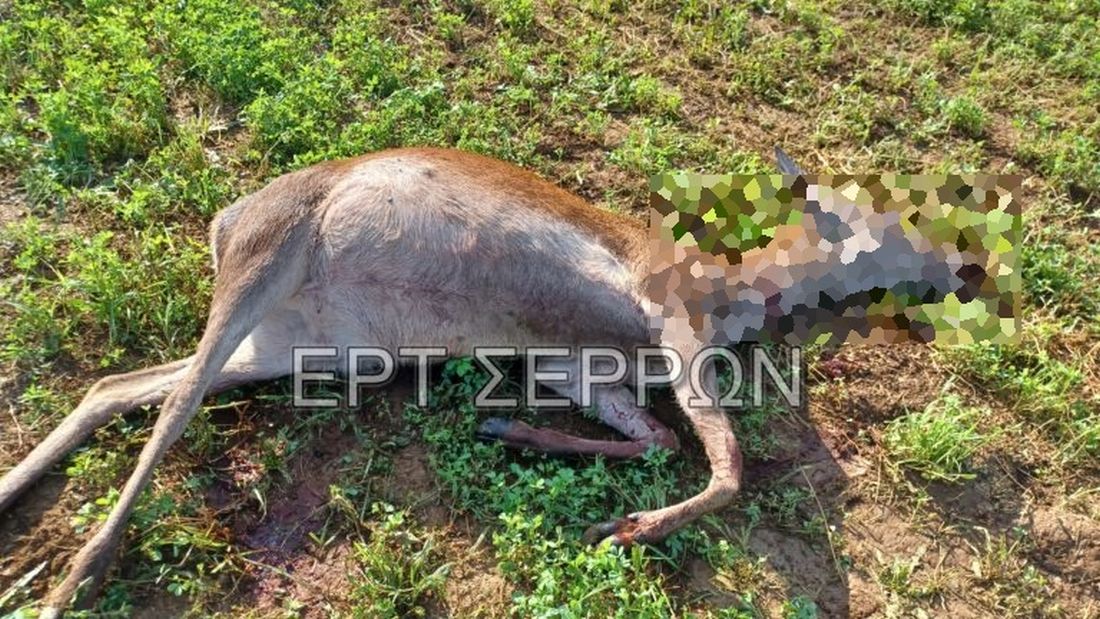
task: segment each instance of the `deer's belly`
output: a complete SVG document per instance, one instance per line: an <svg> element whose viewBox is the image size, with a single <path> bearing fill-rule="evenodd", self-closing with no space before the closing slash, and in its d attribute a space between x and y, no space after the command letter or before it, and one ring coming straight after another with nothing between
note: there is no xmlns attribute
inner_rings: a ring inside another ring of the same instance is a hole
<svg viewBox="0 0 1100 619"><path fill-rule="evenodd" d="M300 296L296 303L307 326L307 338L321 345L352 346L381 346L394 351L403 346L444 347L450 356L471 354L476 346L503 346L568 345L576 344L633 346L646 338L645 321L641 309L629 299L611 290L583 290L584 285L579 284L569 291L515 291L488 289L455 291L408 286L358 286L354 288L334 288Z"/></svg>

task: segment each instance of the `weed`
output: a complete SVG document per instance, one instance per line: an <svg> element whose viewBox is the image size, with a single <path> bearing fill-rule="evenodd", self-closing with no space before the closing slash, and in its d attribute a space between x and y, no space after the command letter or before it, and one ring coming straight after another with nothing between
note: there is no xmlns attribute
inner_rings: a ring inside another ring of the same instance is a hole
<svg viewBox="0 0 1100 619"><path fill-rule="evenodd" d="M956 482L973 478L973 474L968 469L972 457L987 440L977 429L978 420L983 413L980 409L965 406L960 397L954 394L945 394L920 411L912 411L890 422L887 426L884 438L886 445L897 464L914 470L926 479Z"/></svg>
<svg viewBox="0 0 1100 619"><path fill-rule="evenodd" d="M1100 248L1094 245L1079 251L1056 239L1049 238L1055 232L1048 226L1043 236L1023 243L1021 249L1024 289L1030 303L1040 307L1049 307L1062 314L1088 316L1100 311L1100 302L1088 287L1087 281L1095 281L1100 272Z"/></svg>
<svg viewBox="0 0 1100 619"><path fill-rule="evenodd" d="M948 123L949 128L955 130L968 137L977 138L984 134L989 120L984 109L970 98L964 96L951 98L945 101L943 105L943 112Z"/></svg>
<svg viewBox="0 0 1100 619"><path fill-rule="evenodd" d="M689 43L689 56L694 63L702 67L708 67L721 61L723 57L743 49L749 38L747 30L749 15L747 8L730 6L718 7L698 2L685 2L676 15L675 24L683 39Z"/></svg>
<svg viewBox="0 0 1100 619"><path fill-rule="evenodd" d="M712 543L704 532L705 541L701 554L715 572L712 582L726 590L748 598L762 587L766 558L751 556L742 544L734 544L724 538Z"/></svg>
<svg viewBox="0 0 1100 619"><path fill-rule="evenodd" d="M487 3L487 9L503 26L517 34L524 34L530 31L535 23L535 3L531 0L523 0L508 2L496 0L491 0Z"/></svg>
<svg viewBox="0 0 1100 619"><path fill-rule="evenodd" d="M434 538L429 534L416 535L408 530L407 514L387 504L375 503L370 512L378 522L372 527L369 542L355 544L354 553L359 572L352 576L352 616L375 617L427 617L428 609L424 606L431 598L440 594L450 569L449 564L443 563Z"/></svg>
<svg viewBox="0 0 1100 619"><path fill-rule="evenodd" d="M976 555L971 564L972 579L988 590L993 606L999 611L1014 616L1061 616L1062 612L1058 604L1052 602L1050 586L1046 578L1026 558L1025 554L1033 544L1022 529L1015 529L1003 534L992 534L984 529L977 529L983 536L983 545L979 548L972 547Z"/></svg>
<svg viewBox="0 0 1100 619"><path fill-rule="evenodd" d="M71 403L70 399L46 386L32 381L19 396L18 401L24 412L24 421L32 426L36 426L46 420L52 421L60 417L63 411L67 409Z"/></svg>
<svg viewBox="0 0 1100 619"><path fill-rule="evenodd" d="M503 530L492 537L501 561L502 572L511 579L534 584L531 592L516 596L514 611L523 616L665 617L671 613L671 603L662 589L660 578L647 573L644 550L636 546L628 551L606 544L595 547L586 547L568 543L559 535L547 535L542 515L530 515L523 510L502 514Z"/></svg>
<svg viewBox="0 0 1100 619"><path fill-rule="evenodd" d="M783 615L784 619L815 619L819 616L818 612L818 608L814 601L804 596L797 596L784 603L783 608Z"/></svg>

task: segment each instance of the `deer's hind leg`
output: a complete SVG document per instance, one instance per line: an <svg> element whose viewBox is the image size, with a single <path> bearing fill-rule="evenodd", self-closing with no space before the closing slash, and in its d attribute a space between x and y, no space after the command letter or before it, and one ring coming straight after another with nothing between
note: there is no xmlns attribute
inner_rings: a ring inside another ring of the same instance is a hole
<svg viewBox="0 0 1100 619"><path fill-rule="evenodd" d="M0 479L0 513L12 505L16 499L70 452L85 441L98 429L106 425L117 415L122 415L142 407L160 405L187 373L193 360L193 356L149 368L102 378L91 387L79 405L42 441L21 461ZM276 378L289 373L289 359L275 358L265 350L271 346L258 347L251 338L243 343L217 375L206 393L213 394L243 384ZM263 332L272 332L278 329L267 329Z"/></svg>
<svg viewBox="0 0 1100 619"><path fill-rule="evenodd" d="M678 451L679 443L674 432L636 403L634 393L623 385L605 385L593 387L593 402L599 420L625 436L627 440L598 440L579 437L548 428L536 428L520 420L492 417L482 422L477 431L478 438L499 440L507 446L561 455L602 455L615 458L629 458L642 456L652 445ZM581 402L581 385L578 374L580 365L575 358L545 360L539 369L551 371L566 371L572 379L568 382L547 384L553 391L576 402Z"/></svg>
<svg viewBox="0 0 1100 619"><path fill-rule="evenodd" d="M18 496L44 475L50 468L88 438L94 431L108 423L116 415L125 413L142 406L159 404L189 365L191 357L133 372L105 377L94 384L77 407L42 441L21 461L0 479L0 513L10 506Z"/></svg>
<svg viewBox="0 0 1100 619"><path fill-rule="evenodd" d="M708 398L699 398L687 376L683 376L673 385L676 397L702 444L710 463L711 473L710 481L701 492L676 504L655 510L640 512L592 526L586 531L585 538L592 543L607 539L618 545L658 542L676 530L708 513L721 509L733 501L741 486L742 466L742 455L727 414ZM673 340L664 344L673 347L686 363L704 348L689 337L687 342ZM708 395L718 394L716 371L712 362L704 365L699 383Z"/></svg>

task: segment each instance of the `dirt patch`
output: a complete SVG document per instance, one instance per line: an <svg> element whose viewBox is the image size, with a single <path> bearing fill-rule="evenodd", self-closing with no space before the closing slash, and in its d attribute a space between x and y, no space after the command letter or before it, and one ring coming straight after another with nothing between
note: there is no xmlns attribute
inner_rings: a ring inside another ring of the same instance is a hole
<svg viewBox="0 0 1100 619"><path fill-rule="evenodd" d="M190 608L189 600L185 597L175 596L163 590L152 590L148 596L143 597L135 607L132 619L165 619L186 616Z"/></svg>
<svg viewBox="0 0 1100 619"><path fill-rule="evenodd" d="M207 501L232 511L231 535L248 555L245 578L226 610L233 613L243 608L255 609L264 616L292 609L302 617L325 617L347 610L351 588L350 576L357 572L352 536L327 528L334 522L343 522L343 518L330 519L330 487L348 473L348 454L365 449L358 437L338 422L329 422L287 465L288 482L265 496L266 513L249 497L250 485L261 478L264 472L256 470L255 446L246 441L228 450L225 461L228 478L220 481L208 494ZM392 452L389 471L373 477L365 501L382 500L411 511L416 520L443 535L450 530L450 511L439 499L435 476L428 466L428 453L423 444L414 441ZM368 434L387 452L387 441L401 440L403 420L391 411L400 403L401 389L396 396L387 397L389 406L366 407L359 415L370 415ZM470 548L474 540L463 539L462 549ZM287 422L277 416L267 421L276 424ZM309 534L324 532L322 543Z"/></svg>
<svg viewBox="0 0 1100 619"><path fill-rule="evenodd" d="M692 597L698 597L703 598L708 606L728 607L740 605L742 601L740 596L719 586L715 582L716 572L706 561L700 558L693 557L687 561L683 571L685 576L687 589L693 593Z"/></svg>
<svg viewBox="0 0 1100 619"><path fill-rule="evenodd" d="M323 514L319 512L329 499L329 485L337 479L339 472L337 466L340 458L349 450L358 447L355 437L342 432L335 425L330 427L290 466L293 483L268 499L268 512L256 522L250 525L240 538L245 545L260 552L261 558L278 563L281 554L294 552L302 545L307 535L323 521Z"/></svg>
<svg viewBox="0 0 1100 619"><path fill-rule="evenodd" d="M303 603L306 616L327 616L321 609L341 599L349 571L345 561L351 549L347 543L323 549L309 543L309 534L320 530L325 522L330 485L338 479L341 460L347 452L358 447L356 436L341 431L339 424L331 424L289 465L291 483L268 496L266 514L258 510L242 510L233 526L234 538L250 552L248 567L244 570L248 581L245 588L249 606L265 612Z"/></svg>
<svg viewBox="0 0 1100 619"><path fill-rule="evenodd" d="M894 510L877 505L863 504L853 510L846 522L846 535L847 549L853 563L849 609L853 617L881 616L887 604L887 594L878 582L879 574L890 565L888 557L900 557L907 560L926 552L933 542L931 538L915 533L905 519Z"/></svg>
<svg viewBox="0 0 1100 619"><path fill-rule="evenodd" d="M1094 599L1100 600L1100 523L1085 516L1054 508L1042 508L1031 514L1028 524L1031 536L1036 549L1031 556L1043 569L1068 583L1081 585Z"/></svg>
<svg viewBox="0 0 1100 619"><path fill-rule="evenodd" d="M826 353L811 371L812 378L830 383L833 388L820 390L810 397L812 417L815 422L835 420L827 425L844 436L853 437L871 422L880 422L900 415L907 411L922 409L940 393L948 378L947 373L936 364L931 347L917 344L900 344L889 346L867 346L843 348L831 354Z"/></svg>
<svg viewBox="0 0 1100 619"><path fill-rule="evenodd" d="M19 184L17 175L9 172L0 172L0 228L18 220L26 214L26 196Z"/></svg>
<svg viewBox="0 0 1100 619"><path fill-rule="evenodd" d="M832 562L827 551L823 553L805 540L785 532L764 527L754 529L748 545L754 554L767 558L767 569L773 580L778 581L785 592L785 597L789 598L798 595L812 596L826 617L842 617L848 615L849 601L847 578Z"/></svg>
<svg viewBox="0 0 1100 619"><path fill-rule="evenodd" d="M1026 488L1019 482L997 466L983 468L977 478L961 484L929 483L926 488L932 500L931 506L945 522L955 525L980 526L997 531L1008 530L1017 519L1021 511L1023 494Z"/></svg>
<svg viewBox="0 0 1100 619"><path fill-rule="evenodd" d="M766 530L754 542L757 552L769 556L768 566L785 582L791 596L802 592L816 601L824 616L871 617L897 611L877 579L886 557L912 557L920 553L920 562L933 562L934 539L918 534L913 524L887 504L891 497L881 494L881 455L868 429L911 410L923 408L939 394L947 377L935 364L930 348L918 344L883 347L845 347L824 355L811 366L808 423L813 433L807 431L791 462L803 468L799 474L791 476L791 482L812 489L832 528L832 543L807 545L803 540L782 531Z"/></svg>
<svg viewBox="0 0 1100 619"><path fill-rule="evenodd" d="M280 565L252 566L253 581L248 590L249 603L236 606L238 610L244 607L257 609L264 617L274 614L281 609L297 609L297 616L310 619L332 616L334 610L345 606L350 589L349 576L355 570L350 543L344 542L335 546L320 550L300 553L292 556L285 555Z"/></svg>
<svg viewBox="0 0 1100 619"><path fill-rule="evenodd" d="M38 598L46 593L51 575L59 574L83 542L70 523L70 518L85 498L73 492L65 475L53 472L47 474L17 500L10 508L0 515L0 592L6 591L13 583L42 564L47 565L29 584L30 593ZM6 472L24 458L41 438L41 427L35 428L26 427L20 423L15 403L27 380L26 376L16 376L14 367L5 367L0 378L0 473Z"/></svg>
<svg viewBox="0 0 1100 619"><path fill-rule="evenodd" d="M69 520L79 504L77 498L65 492L68 480L64 476L47 475L0 517L0 591L5 591L19 579L45 562L46 566L28 585L33 596L40 597L46 593L51 575L61 574L69 559L81 546L82 540L71 525Z"/></svg>
<svg viewBox="0 0 1100 619"><path fill-rule="evenodd" d="M393 457L392 472L385 480L383 488L384 492L400 503L415 502L424 498L435 490L435 480L434 475L428 468L427 464L429 455L426 448L421 443L414 443L400 449Z"/></svg>
<svg viewBox="0 0 1100 619"><path fill-rule="evenodd" d="M395 504L411 508L421 521L430 527L443 526L450 521L450 511L441 500L435 473L429 469L429 455L425 445L415 442L398 451L394 456L391 473L381 480L381 492L383 497Z"/></svg>
<svg viewBox="0 0 1100 619"><path fill-rule="evenodd" d="M451 617L497 617L506 615L514 592L513 587L504 578L491 560L483 552L471 557L468 550L461 559L454 563L446 584L443 598ZM469 547L464 545L463 550Z"/></svg>

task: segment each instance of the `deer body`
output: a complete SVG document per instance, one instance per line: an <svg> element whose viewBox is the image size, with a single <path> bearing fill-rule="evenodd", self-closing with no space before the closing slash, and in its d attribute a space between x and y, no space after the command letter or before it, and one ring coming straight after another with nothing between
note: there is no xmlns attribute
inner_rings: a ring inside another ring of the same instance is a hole
<svg viewBox="0 0 1100 619"><path fill-rule="evenodd" d="M818 187L810 186L801 223L779 226L771 243L742 253L738 264L691 245L676 246L675 268L650 275L648 231L635 220L591 207L577 197L517 167L476 155L440 149L405 149L321 164L281 177L217 215L210 231L217 276L207 324L194 356L98 381L72 413L18 465L0 478L0 512L74 448L114 417L142 406L161 405L154 429L110 516L74 558L66 579L49 594L42 617L55 617L71 603L84 604L100 586L133 509L154 470L209 393L290 374L295 346L379 346L395 352L402 346L444 347L452 355L470 355L474 346L613 346L627 351L651 341L650 324L664 326L658 343L691 361L709 344L723 344L770 331L782 316L802 311L802 320L831 319L816 306L823 294L839 304L876 290L899 290L922 297L962 292L969 299L984 282L981 268L959 271L968 259L952 237L933 242L907 231L896 213L862 213L840 198L817 199ZM703 491L677 504L592 526L587 537L622 544L660 540L679 527L730 502L740 487L742 457L725 412L698 395L691 379L683 376L672 384L676 398L706 452L712 477ZM477 434L513 446L558 453L635 457L655 445L678 449L677 437L637 404L627 385L601 385L593 393L597 417L626 437L616 441L585 439L507 419L488 418ZM550 361L544 370L570 370L570 380L546 386L580 402L579 355ZM667 316L646 291L672 292L671 297L699 299L696 312L683 303ZM714 368L703 366L698 386L712 395L717 392ZM781 172L801 173L791 160L778 151ZM849 321L866 332L867 321L856 311Z"/></svg>
<svg viewBox="0 0 1100 619"><path fill-rule="evenodd" d="M576 198L532 176L489 159L452 151L409 150L308 170L305 174L330 175L331 190L308 214L317 231L299 290L283 304L296 309L310 342L361 343L395 349L404 345L446 346L453 354L469 354L472 345L599 344L627 345L649 339L635 272L644 270L645 229L624 216L600 218L608 233L630 243L622 253L604 245L587 223L541 207L539 202ZM242 208L237 220L264 218L262 194L252 201L232 208ZM510 182L524 183L520 189L499 184L504 169L516 171ZM225 230L232 243L234 228Z"/></svg>
<svg viewBox="0 0 1100 619"><path fill-rule="evenodd" d="M162 404L154 430L110 517L74 559L68 576L47 598L47 617L73 602L86 603L101 584L137 498L170 445L178 438L206 394L244 383L289 375L294 346L380 346L395 351L401 346L444 346L451 355L469 354L473 346L606 345L629 349L650 341L644 292L647 268L647 229L632 219L593 208L575 196L514 166L476 155L439 149L406 149L322 164L283 176L220 213L211 226L212 252L217 273L209 320L195 355L181 361L100 380L64 422L0 481L0 511L6 508L63 456L116 415L144 405ZM687 406L690 387L682 383L675 390L711 461L713 480L704 492L681 504L597 525L590 532L593 540L609 537L618 543L659 540L681 525L728 502L738 488L741 456L722 410ZM606 386L594 394L599 417L626 436L624 441L588 440L503 419L487 419L478 434L513 445L553 452L638 456L654 444L676 449L676 436L638 406L626 386ZM687 358L693 353L690 342L664 341ZM580 400L577 382L551 388ZM559 366L576 368L577 359L566 359Z"/></svg>

